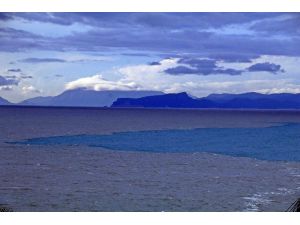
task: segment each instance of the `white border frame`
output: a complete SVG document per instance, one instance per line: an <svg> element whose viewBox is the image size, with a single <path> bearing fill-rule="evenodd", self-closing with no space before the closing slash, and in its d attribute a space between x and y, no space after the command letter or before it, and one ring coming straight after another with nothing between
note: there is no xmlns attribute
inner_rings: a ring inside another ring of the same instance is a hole
<svg viewBox="0 0 300 225"><path fill-rule="evenodd" d="M66 212L68 213L4 213L0 215L0 220L1 224L8 225L60 225L64 224L73 225L97 225L101 224L106 225L121 225L125 224L136 225L200 225L215 225L219 224L230 225L266 225L270 224L277 225L299 225L300 214L296 213L252 213L248 212L242 213L219 213L215 212L209 213L143 213L90 213L92 212L84 213L80 212L74 213Z"/></svg>
<svg viewBox="0 0 300 225"><path fill-rule="evenodd" d="M100 12L296 12L300 12L300 0L198 0L99 0L0 0L0 12ZM90 225L97 224L112 225L110 224L151 225L170 224L175 225L179 224L190 225L211 225L215 224L246 225L264 225L272 223L274 225L298 225L300 220L300 214L294 213L0 213L0 225L48 225L73 224L71 225L83 224Z"/></svg>
<svg viewBox="0 0 300 225"><path fill-rule="evenodd" d="M68 12L133 12L137 11L142 12L189 12L193 11L198 12L279 12L294 12L300 11L300 0L1 0L0 5L0 11L5 12Z"/></svg>

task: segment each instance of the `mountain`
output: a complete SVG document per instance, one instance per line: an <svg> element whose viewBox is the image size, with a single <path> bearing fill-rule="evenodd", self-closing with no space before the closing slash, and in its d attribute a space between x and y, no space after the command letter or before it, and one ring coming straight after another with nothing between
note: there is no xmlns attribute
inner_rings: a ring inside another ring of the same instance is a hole
<svg viewBox="0 0 300 225"><path fill-rule="evenodd" d="M73 90L68 90L59 95L51 97L50 96L46 97L37 97L29 99L19 103L19 105L50 106L68 106L91 107L97 107L110 106L113 102L119 98L123 97L130 98L138 98L151 95L160 95L164 92L152 91L118 91L114 90L108 91L98 91L83 89L75 89Z"/></svg>
<svg viewBox="0 0 300 225"><path fill-rule="evenodd" d="M222 102L237 99L247 99L251 100L264 99L270 100L285 101L295 101L300 103L300 94L283 93L273 94L264 94L253 92L247 92L249 93L235 94L226 94L228 93L222 94L213 94L209 95L206 97L204 98L218 102Z"/></svg>
<svg viewBox="0 0 300 225"><path fill-rule="evenodd" d="M300 94L281 93L279 94L263 94L252 92L248 93L238 94L214 94L204 97L209 100L213 101L218 104L220 108L244 108L267 109L300 109Z"/></svg>
<svg viewBox="0 0 300 225"><path fill-rule="evenodd" d="M19 103L19 105L39 105L43 106L44 104L44 106L50 104L50 103L53 98L54 97L49 96L45 97L39 97L41 96L37 97L36 97L25 100Z"/></svg>
<svg viewBox="0 0 300 225"><path fill-rule="evenodd" d="M209 100L203 99L195 99L191 97L187 94L187 93L183 92L182 93L172 94L166 94L153 96L149 96L140 98L133 99L127 98L120 98L112 104L112 107L137 107L166 108L210 108L215 107L214 102Z"/></svg>
<svg viewBox="0 0 300 225"><path fill-rule="evenodd" d="M0 98L0 105L10 105L13 103L11 103L7 100L1 97Z"/></svg>
<svg viewBox="0 0 300 225"><path fill-rule="evenodd" d="M243 109L241 108L250 109L300 109L300 94L290 94L286 93L276 94L262 94L253 92L240 94L212 94L206 97L200 98L194 98L190 97L187 93L183 92L184 93L172 94L167 94L137 98L136 99L124 98L117 99L112 105L112 107L126 107L163 108L222 108Z"/></svg>
<svg viewBox="0 0 300 225"><path fill-rule="evenodd" d="M211 100L215 102L222 103L235 99L255 99L259 99L268 95L260 94L262 93L251 92L247 92L249 93L235 94L230 94L226 93L222 94L211 94L204 98Z"/></svg>

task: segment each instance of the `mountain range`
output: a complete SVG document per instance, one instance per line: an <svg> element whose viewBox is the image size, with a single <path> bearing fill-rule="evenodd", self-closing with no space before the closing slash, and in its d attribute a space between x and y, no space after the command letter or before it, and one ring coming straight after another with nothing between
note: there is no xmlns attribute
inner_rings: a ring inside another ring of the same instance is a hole
<svg viewBox="0 0 300 225"><path fill-rule="evenodd" d="M56 96L40 97L31 98L16 104L11 103L3 98L0 97L0 105L13 105L36 106L46 106L99 107L123 107L134 108L138 107L145 108L210 108L255 109L300 109L300 94L278 93L280 94L262 94L254 92L239 94L211 94L206 97L198 98L191 96L185 92L172 94L167 94L157 91L119 91L115 90L107 91L98 91L83 89L76 89L72 90L68 90Z"/></svg>
<svg viewBox="0 0 300 225"><path fill-rule="evenodd" d="M50 97L37 97L29 99L19 103L18 105L44 106L59 106L96 107L101 107L110 106L113 102L119 98L123 97L130 98L137 98L147 96L152 96L164 94L162 92L154 91L117 91L113 90L107 91L98 91L83 89L75 89L73 90L68 90L56 96Z"/></svg>
<svg viewBox="0 0 300 225"><path fill-rule="evenodd" d="M253 92L240 94L212 94L206 97L200 98L196 98L189 96L187 93L183 92L182 93L172 94L166 94L154 96L150 96L139 98L134 99L126 98L120 98L112 104L112 107L132 107L155 108L231 108L236 109L240 108L251 109L300 109L300 94L290 94L286 93L276 94L262 94Z"/></svg>

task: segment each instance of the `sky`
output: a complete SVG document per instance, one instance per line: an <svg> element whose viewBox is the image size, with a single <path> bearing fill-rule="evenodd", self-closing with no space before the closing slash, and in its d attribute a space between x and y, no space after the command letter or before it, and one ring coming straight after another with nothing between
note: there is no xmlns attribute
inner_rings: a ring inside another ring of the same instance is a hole
<svg viewBox="0 0 300 225"><path fill-rule="evenodd" d="M97 90L155 90L169 93L186 92L195 97L202 97L214 93L240 93L249 92L272 93L300 93L300 13L0 13L0 96L12 102L18 102L35 96L54 96L71 89L82 88Z"/></svg>

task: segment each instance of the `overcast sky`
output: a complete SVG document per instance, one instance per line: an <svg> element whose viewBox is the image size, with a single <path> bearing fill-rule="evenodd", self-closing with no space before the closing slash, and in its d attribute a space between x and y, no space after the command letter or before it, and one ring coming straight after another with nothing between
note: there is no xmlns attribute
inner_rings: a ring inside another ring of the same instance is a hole
<svg viewBox="0 0 300 225"><path fill-rule="evenodd" d="M157 90L167 92L180 92L185 91L192 95L200 97L213 93L238 93L255 91L263 93L300 92L300 13L0 13L0 96L13 102L17 102L30 97L56 95L68 89L83 88L98 90Z"/></svg>

